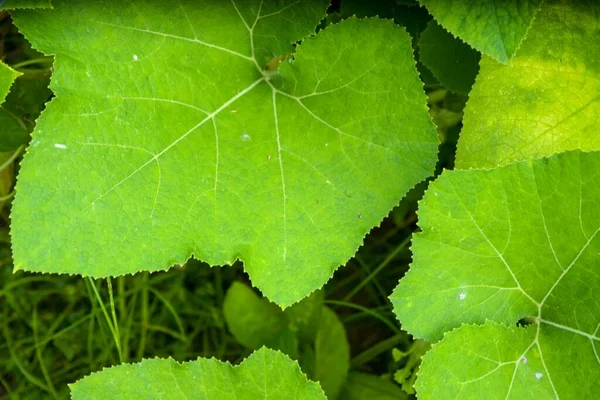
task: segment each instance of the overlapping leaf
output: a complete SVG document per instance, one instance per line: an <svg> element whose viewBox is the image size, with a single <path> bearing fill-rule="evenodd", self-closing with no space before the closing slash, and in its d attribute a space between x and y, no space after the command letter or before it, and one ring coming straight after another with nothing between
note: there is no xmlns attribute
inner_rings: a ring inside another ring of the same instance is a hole
<svg viewBox="0 0 600 400"><path fill-rule="evenodd" d="M4 63L0 62L0 106L3 102L8 94L13 83L21 74L19 72L15 71Z"/></svg>
<svg viewBox="0 0 600 400"><path fill-rule="evenodd" d="M245 2L183 2L177 5L156 1L132 1L125 5L112 1L54 1L54 11L21 11L13 14L17 25L39 50L57 55L52 86L56 96L40 120L18 181L12 228L15 268L35 271L73 273L99 277L167 268L193 255L216 266L242 259L255 285L279 305L290 305L322 285L337 267L354 254L365 234L387 214L408 189L433 172L437 141L414 64L409 35L390 21L352 19L330 27L294 48L291 44L311 33L326 10L327 1ZM276 73L274 57L288 57Z"/></svg>
<svg viewBox="0 0 600 400"><path fill-rule="evenodd" d="M308 381L299 368L298 364L279 352L263 348L254 353L237 367L214 359L199 359L191 362L179 363L171 359L148 359L136 364L125 364L107 369L84 378L71 386L72 400L108 398L116 400L126 400L138 398L149 399L179 399L183 398L212 400L271 399L324 400L325 396L318 384Z"/></svg>
<svg viewBox="0 0 600 400"><path fill-rule="evenodd" d="M517 55L509 65L503 65L483 56L481 69L465 112L464 125L458 145L456 164L458 168L489 167L507 164L514 161L543 157L569 150L600 150L600 142L600 72L600 3L576 1L569 2L548 1L543 5Z"/></svg>
<svg viewBox="0 0 600 400"><path fill-rule="evenodd" d="M438 340L446 332L451 331L425 358L419 377L417 393L424 398L593 398L600 390L600 275L597 267L600 247L600 153L583 153L578 151L556 155L551 158L519 163L490 171L478 170L445 172L431 186L419 206L419 219L423 232L414 237L414 263L391 297L395 310L404 327L415 336ZM516 327L519 320L532 324L526 328Z"/></svg>
<svg viewBox="0 0 600 400"><path fill-rule="evenodd" d="M467 0L418 0L422 5L426 6L429 11L443 27L469 44L474 48L502 63L506 63L513 57L527 33L530 26L543 0L529 0L501 1L485 0L476 2Z"/></svg>
<svg viewBox="0 0 600 400"><path fill-rule="evenodd" d="M35 121L43 109L45 103L51 95L51 93L48 88L49 80L49 76L45 75L26 74L16 79L9 94L6 98L6 102L0 106L0 152L6 152L11 151L22 145L26 144L29 139L29 135L35 125Z"/></svg>

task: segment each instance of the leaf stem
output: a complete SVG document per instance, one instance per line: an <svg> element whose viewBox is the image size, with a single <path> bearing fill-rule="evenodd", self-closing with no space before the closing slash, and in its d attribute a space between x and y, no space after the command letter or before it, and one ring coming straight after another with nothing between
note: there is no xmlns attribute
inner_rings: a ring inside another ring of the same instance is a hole
<svg viewBox="0 0 600 400"><path fill-rule="evenodd" d="M98 291L94 282L92 278L88 277L92 289L96 297L96 299L105 317L107 323L115 341L117 348L119 359L122 363L123 356L122 358L119 336L112 323L105 306ZM112 288L109 284L109 289L112 307L114 313L114 304L112 296Z"/></svg>
<svg viewBox="0 0 600 400"><path fill-rule="evenodd" d="M396 247L371 273L352 290L343 298L343 301L347 301L351 299L355 295L367 284L399 254L405 247L410 241L411 237L409 236Z"/></svg>
<svg viewBox="0 0 600 400"><path fill-rule="evenodd" d="M1 165L0 166L0 171L2 171L6 168L11 165L14 160L18 157L25 147L26 146L22 145L17 148L9 158Z"/></svg>

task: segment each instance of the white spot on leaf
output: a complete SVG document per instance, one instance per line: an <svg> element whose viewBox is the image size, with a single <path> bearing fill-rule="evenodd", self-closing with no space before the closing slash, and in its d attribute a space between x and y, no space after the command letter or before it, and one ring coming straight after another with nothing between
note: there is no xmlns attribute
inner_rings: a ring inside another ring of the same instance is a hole
<svg viewBox="0 0 600 400"><path fill-rule="evenodd" d="M528 359L526 357L522 357L521 361L523 364L527 364L528 363Z"/></svg>
<svg viewBox="0 0 600 400"><path fill-rule="evenodd" d="M458 299L462 301L463 300L466 298L466 294L465 293L461 293L458 295Z"/></svg>
<svg viewBox="0 0 600 400"><path fill-rule="evenodd" d="M133 60L136 61L138 61L139 58L138 55L134 54L133 56Z"/></svg>
<svg viewBox="0 0 600 400"><path fill-rule="evenodd" d="M543 376L544 375L540 372L536 372L535 375L535 376L537 379L541 379Z"/></svg>
<svg viewBox="0 0 600 400"><path fill-rule="evenodd" d="M251 136L246 133L245 133L240 136L240 138L241 140L247 142L247 141L251 141Z"/></svg>
<svg viewBox="0 0 600 400"><path fill-rule="evenodd" d="M65 144L63 144L59 143L55 143L54 146L55 148L63 150L68 148L67 147Z"/></svg>

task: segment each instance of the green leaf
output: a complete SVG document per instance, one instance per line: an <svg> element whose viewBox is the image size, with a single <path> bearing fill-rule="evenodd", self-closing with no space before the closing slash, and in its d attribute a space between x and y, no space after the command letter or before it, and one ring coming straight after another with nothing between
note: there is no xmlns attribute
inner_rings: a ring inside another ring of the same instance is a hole
<svg viewBox="0 0 600 400"><path fill-rule="evenodd" d="M346 400L401 400L408 399L408 395L400 389L400 387L388 379L374 375L356 372L350 372L339 398Z"/></svg>
<svg viewBox="0 0 600 400"><path fill-rule="evenodd" d="M7 10L23 8L52 8L51 1L49 0L0 0L0 10Z"/></svg>
<svg viewBox="0 0 600 400"><path fill-rule="evenodd" d="M350 350L345 331L344 326L339 319L336 313L327 307L323 306L319 328L316 338L315 345L315 357L314 376L315 380L319 381L328 399L332 400L336 399L346 379L350 365Z"/></svg>
<svg viewBox="0 0 600 400"><path fill-rule="evenodd" d="M146 270L163 270L194 256L215 266L243 260L254 285L278 305L289 306L323 285L337 268L353 255L367 232L381 220L413 185L432 174L436 160L437 136L426 109L425 97L415 69L409 35L390 21L350 19L327 28L294 48L291 44L314 31L326 8L328 1L249 2L185 2L175 7L164 1L132 1L126 5L100 1L53 1L54 11L15 11L14 21L37 49L57 55L51 87L56 95L39 121L20 173L12 218L13 251L16 269L106 277ZM274 58L289 55L276 72Z"/></svg>
<svg viewBox="0 0 600 400"><path fill-rule="evenodd" d="M486 398L594 398L600 391L600 336L600 303L596 300L600 279L597 269L600 244L600 154L575 151L556 155L550 158L518 163L492 170L447 171L432 183L419 207L419 221L423 232L414 236L414 260L409 271L391 296L395 311L404 328L417 337L440 339L443 333L455 329L426 357L417 381L424 398L479 398L487 393ZM471 327L462 324L483 324L488 320L499 324ZM531 324L527 329L515 327L518 321Z"/></svg>
<svg viewBox="0 0 600 400"><path fill-rule="evenodd" d="M420 60L434 75L440 82L449 89L459 93L468 94L475 80L479 66L480 55L463 42L455 38L439 25L435 21L431 21L428 26L422 34L419 43L419 56Z"/></svg>
<svg viewBox="0 0 600 400"><path fill-rule="evenodd" d="M284 310L285 315L288 317L290 331L297 333L300 338L310 342L314 342L319 329L322 313L325 307L323 307L324 301L324 293L320 290L314 292L309 296L299 302Z"/></svg>
<svg viewBox="0 0 600 400"><path fill-rule="evenodd" d="M21 74L0 61L0 105L4 102L8 94L13 83Z"/></svg>
<svg viewBox="0 0 600 400"><path fill-rule="evenodd" d="M224 301L223 310L227 326L238 342L251 349L257 349L264 345L271 345L287 328L287 319L279 307L264 298L259 297L250 287L238 282L234 282L227 291Z"/></svg>
<svg viewBox="0 0 600 400"><path fill-rule="evenodd" d="M298 364L279 352L263 348L254 353L238 366L232 366L228 363L212 359L199 359L195 361L180 363L171 359L149 359L137 364L124 364L95 373L71 385L72 400L108 398L116 400L137 398L162 400L187 398L212 400L243 399L253 400L261 398L278 399L326 399L318 384L308 381L299 368Z"/></svg>
<svg viewBox="0 0 600 400"><path fill-rule="evenodd" d="M419 0L444 28L476 49L502 63L507 63L517 51L522 41L526 36L533 19L541 4L541 0L496 1L492 0L481 0L476 2L467 0ZM559 36L559 31L554 33Z"/></svg>
<svg viewBox="0 0 600 400"><path fill-rule="evenodd" d="M0 152L5 152L13 150L29 141L29 135L35 125L35 121L43 109L45 102L50 98L51 94L48 85L50 81L48 75L41 75L28 74L20 76L16 79L7 97L5 102L0 108Z"/></svg>
<svg viewBox="0 0 600 400"><path fill-rule="evenodd" d="M323 295L319 291L283 311L265 298L258 296L251 288L235 281L227 291L224 304L224 314L229 330L240 343L249 348L256 349L264 345L281 351L294 359L299 358L304 370L312 379L319 381L328 398L336 399L349 371L349 347L344 327L336 313L323 305Z"/></svg>
<svg viewBox="0 0 600 400"><path fill-rule="evenodd" d="M600 150L600 136L592 134L600 128L600 32L597 27L600 23L600 7L599 3L556 2L543 6L519 52L509 65L502 65L486 57L481 60L481 69L465 112L464 123L457 149L456 164L458 168L489 167L508 164L515 161L543 157L569 150Z"/></svg>

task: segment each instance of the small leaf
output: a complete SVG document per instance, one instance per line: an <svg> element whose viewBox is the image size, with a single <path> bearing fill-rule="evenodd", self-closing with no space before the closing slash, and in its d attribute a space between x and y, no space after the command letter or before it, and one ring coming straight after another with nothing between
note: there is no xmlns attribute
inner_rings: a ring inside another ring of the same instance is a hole
<svg viewBox="0 0 600 400"><path fill-rule="evenodd" d="M431 184L419 206L419 221L423 232L415 235L413 242L414 260L409 271L390 297L403 328L416 336L437 340L446 332L451 331L425 358L417 383L424 398L476 398L494 396L501 398L594 398L600 391L600 304L597 300L600 276L597 271L600 237L600 153L574 151L539 160L518 163L492 170L447 171ZM526 329L515 327L520 320L531 323ZM496 323L473 327L462 324L485 324L488 320Z"/></svg>
<svg viewBox="0 0 600 400"><path fill-rule="evenodd" d="M193 256L216 266L242 260L254 285L279 306L289 306L322 286L356 251L366 234L382 220L412 186L432 174L436 162L437 138L415 67L409 35L390 21L350 19L328 27L310 38L330 2L323 0L272 2L184 2L174 6L168 2L134 0L125 4L68 0L56 0L52 11L18 11L13 14L16 24L37 49L56 55L52 87L56 95L38 122L20 172L11 224L15 268L50 273L71 273L100 277L166 269ZM262 69L275 57L286 58L276 71Z"/></svg>
<svg viewBox="0 0 600 400"><path fill-rule="evenodd" d="M475 80L479 67L480 54L461 41L455 38L434 21L431 21L428 26L422 34L419 43L419 54L420 60L434 75L439 82L451 90L459 93L468 94Z"/></svg>
<svg viewBox="0 0 600 400"><path fill-rule="evenodd" d="M254 353L238 366L232 366L228 363L212 359L199 359L195 361L180 363L172 359L148 359L136 364L124 364L95 373L71 385L72 400L81 400L106 398L111 400L150 399L159 399L163 400L187 398L191 399L222 400L288 399L325 400L325 396L317 383L308 381L296 363L281 353L263 347Z"/></svg>
<svg viewBox="0 0 600 400"><path fill-rule="evenodd" d="M403 400L408 399L408 395L400 389L398 385L394 384L391 380L378 376L370 374L355 372L350 372L339 398L345 400Z"/></svg>
<svg viewBox="0 0 600 400"><path fill-rule="evenodd" d="M285 315L289 318L289 330L297 333L299 337L310 342L314 342L320 325L322 310L324 310L324 293L320 290L314 292L309 296L299 302L284 310Z"/></svg>
<svg viewBox="0 0 600 400"><path fill-rule="evenodd" d="M600 29L600 4L596 2L567 2L549 1L543 5L517 55L509 65L502 65L486 57L482 58L480 72L471 93L466 109L456 155L456 166L462 169L496 167L516 161L543 157L569 150L600 150L600 135L595 134L600 128Z"/></svg>
<svg viewBox="0 0 600 400"><path fill-rule="evenodd" d="M238 342L247 347L254 350L266 345L272 344L287 328L287 319L280 308L266 299L259 296L249 287L239 282L234 282L227 291L224 301L223 310L226 322L229 329Z"/></svg>
<svg viewBox="0 0 600 400"><path fill-rule="evenodd" d="M474 48L502 63L507 63L517 51L521 42L527 34L533 19L540 6L541 0L496 1L444 0L419 0L443 27L469 44Z"/></svg>
<svg viewBox="0 0 600 400"><path fill-rule="evenodd" d="M324 306L321 313L321 319L315 343L315 356L314 379L319 381L328 399L334 400L338 398L338 395L345 381L350 365L350 350L345 331L344 326L339 319L336 313Z"/></svg>
<svg viewBox="0 0 600 400"><path fill-rule="evenodd" d="M0 106L4 102L8 94L13 83L21 74L0 61Z"/></svg>

